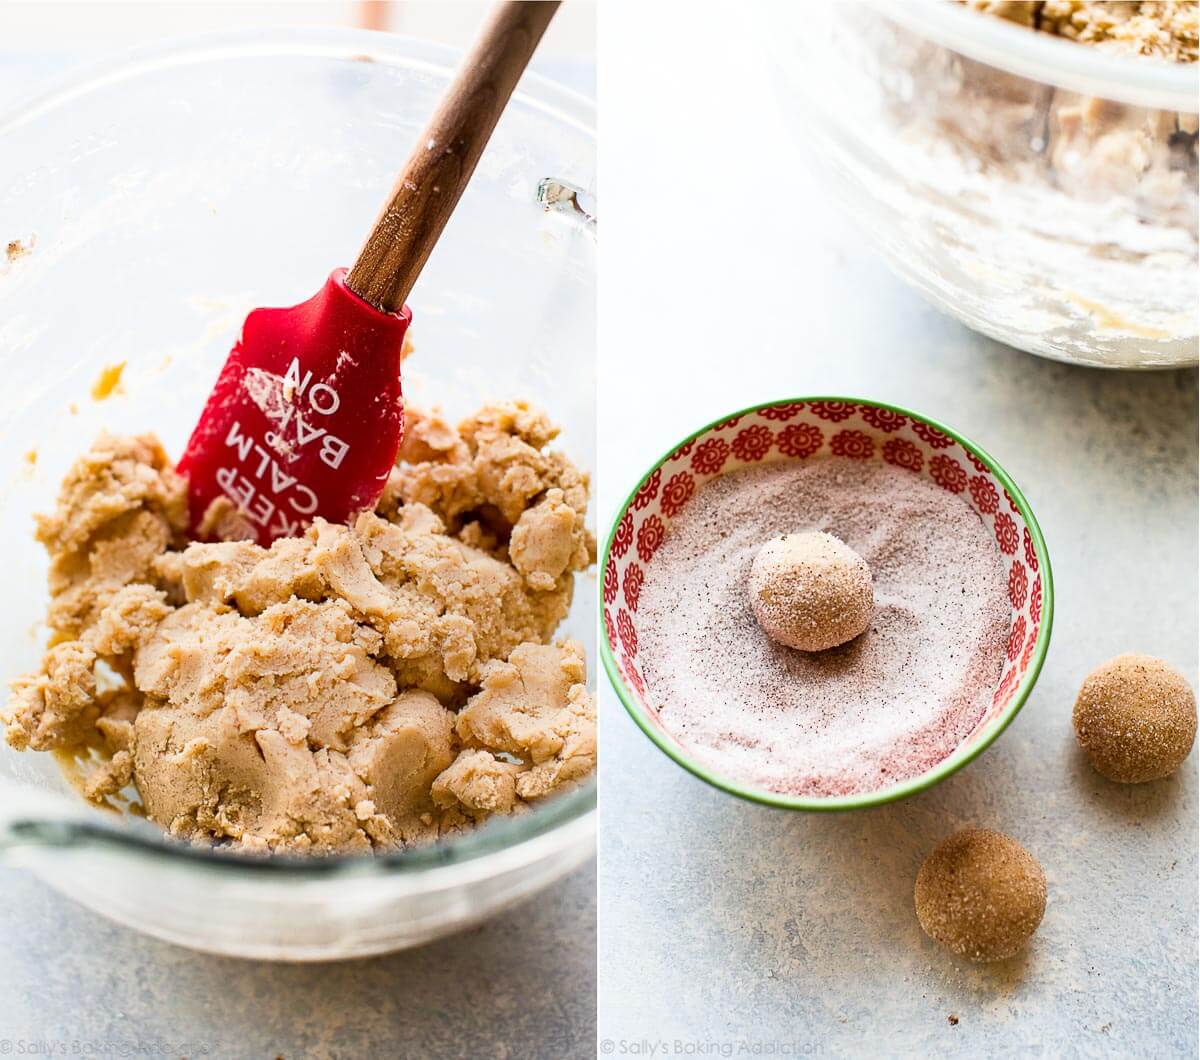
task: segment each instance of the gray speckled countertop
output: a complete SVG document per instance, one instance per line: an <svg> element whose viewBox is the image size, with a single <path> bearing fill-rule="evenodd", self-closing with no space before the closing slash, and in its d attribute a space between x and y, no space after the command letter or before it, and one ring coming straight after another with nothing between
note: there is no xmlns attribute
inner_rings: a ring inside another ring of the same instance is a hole
<svg viewBox="0 0 1200 1060"><path fill-rule="evenodd" d="M1055 628L1044 672L1025 708L991 750L945 783L899 804L855 813L817 816L759 807L719 792L674 765L637 729L606 685L602 691L599 1023L602 1054L621 1056L897 1056L1195 1057L1197 1050L1197 750L1173 779L1131 788L1108 783L1092 771L1075 745L1070 718L1075 693L1089 669L1123 650L1163 656L1197 682L1197 379L1194 371L1147 374L1107 373L1039 360L977 335L934 310L893 276L805 169L806 161L749 102L763 93L735 41L721 46L721 77L711 84L698 73L714 52L693 38L693 69L674 72L690 87L690 114L672 122L648 101L603 100L605 158L638 151L640 170L668 183L675 164L710 143L704 186L753 192L746 174L774 182L770 210L710 209L699 226L700 195L680 190L669 207L619 196L606 238L655 228L656 241L672 250L671 269L622 257L620 274L604 267L605 306L619 305L632 340L603 343L601 513L603 527L651 462L695 428L755 402L808 394L860 395L895 402L943 419L985 447L1009 470L1031 503L1048 541L1056 586ZM919 862L943 836L967 824L1011 832L1040 859L1050 883L1045 923L1025 955L993 966L964 965L921 934L911 893ZM623 60L630 71L652 58L631 37ZM720 144L753 145L752 153L715 149ZM647 39L662 29L648 12Z"/></svg>
<svg viewBox="0 0 1200 1060"><path fill-rule="evenodd" d="M377 959L310 965L274 964L206 956L136 935L99 918L52 892L26 873L0 870L0 1055L33 1055L33 1043L56 1043L50 1056L146 1057L234 1060L335 1060L371 1057L589 1057L594 1050L595 918L595 871L590 865L519 907L474 930L416 949Z"/></svg>
<svg viewBox="0 0 1200 1060"><path fill-rule="evenodd" d="M1196 682L1196 376L1190 372L1131 376L1075 369L1015 354L933 313L869 258L840 266L873 291L876 312L839 346L840 358L817 373L797 364L788 383L770 385L767 365L745 365L749 379L695 402L687 422L657 432L638 451L658 454L696 425L756 400L815 391L880 397L944 417L997 455L1026 493L1049 541L1058 608L1050 653L1035 692L1008 731L977 761L936 788L896 805L852 814L803 815L751 805L714 790L670 762L636 728L607 686L602 693L600 1034L612 1041L797 1042L800 1055L862 1055L868 1041L886 1043L884 1055L922 1056L953 1048L966 1055L1196 1056L1197 753L1174 779L1127 788L1099 778L1076 749L1069 719L1074 696L1089 668L1124 650L1162 655ZM946 833L971 824L1011 832L1041 860L1049 881L1048 913L1029 953L994 967L964 966L923 936L913 914L912 885L921 859ZM630 457L620 475L606 450L606 513L645 468ZM873 352L885 340L892 353L883 363Z"/></svg>

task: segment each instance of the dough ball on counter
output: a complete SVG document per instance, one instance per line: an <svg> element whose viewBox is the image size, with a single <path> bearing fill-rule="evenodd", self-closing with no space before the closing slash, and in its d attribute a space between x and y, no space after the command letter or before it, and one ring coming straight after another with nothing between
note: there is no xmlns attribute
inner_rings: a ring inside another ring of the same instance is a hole
<svg viewBox="0 0 1200 1060"><path fill-rule="evenodd" d="M837 537L823 532L804 532L775 538L762 545L752 563L749 581L751 605L759 625L774 641L807 652L822 651L845 643L867 630L874 612L873 579L866 561Z"/></svg>
<svg viewBox="0 0 1200 1060"><path fill-rule="evenodd" d="M917 917L925 933L958 955L980 962L998 961L1013 956L1025 946L1041 922L1046 907L1047 881L1039 864L1018 842L1000 832L984 829L967 829L949 836L924 860L917 877L914 894Z"/></svg>
<svg viewBox="0 0 1200 1060"><path fill-rule="evenodd" d="M1073 723L1077 739L1087 753L1094 768L1106 778L1122 783L1139 783L1163 778L1173 773L1190 753L1197 730L1197 705L1195 695L1182 675L1159 659L1142 654L1123 654L1098 667L1084 681L1074 706Z"/></svg>

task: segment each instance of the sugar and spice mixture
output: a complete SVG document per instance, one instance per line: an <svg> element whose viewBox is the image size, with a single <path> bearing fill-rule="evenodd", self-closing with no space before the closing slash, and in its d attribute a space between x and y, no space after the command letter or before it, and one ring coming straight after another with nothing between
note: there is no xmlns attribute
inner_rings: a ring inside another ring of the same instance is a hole
<svg viewBox="0 0 1200 1060"><path fill-rule="evenodd" d="M950 755L986 711L1001 673L1010 618L1002 559L988 528L965 500L902 468L837 457L805 465L778 463L731 473L708 482L676 520L647 573L639 616L640 654L649 695L668 730L701 761L735 781L781 793L824 797L866 792L918 775ZM812 530L831 532L865 558L874 576L876 610L869 629L850 643L825 652L807 653L775 643L762 631L752 612L747 586L751 564L762 543L773 536Z"/></svg>

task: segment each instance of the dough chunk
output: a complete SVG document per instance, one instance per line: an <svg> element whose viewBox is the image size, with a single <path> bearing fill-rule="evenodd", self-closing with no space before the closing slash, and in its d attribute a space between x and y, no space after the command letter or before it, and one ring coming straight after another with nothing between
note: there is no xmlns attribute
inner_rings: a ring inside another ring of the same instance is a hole
<svg viewBox="0 0 1200 1060"><path fill-rule="evenodd" d="M61 488L55 513L37 518L37 537L51 557L49 582L52 599L47 620L51 629L60 634L77 634L121 587L136 581L153 582L152 564L155 557L182 539L187 519L186 483L171 468L158 440L152 436L118 437L102 434L94 446L73 466Z"/></svg>
<svg viewBox="0 0 1200 1060"><path fill-rule="evenodd" d="M566 494L561 488L553 488L535 505L522 513L512 531L509 549L511 561L530 587L542 591L551 591L565 571L587 568L590 561L582 511L566 502Z"/></svg>
<svg viewBox="0 0 1200 1060"><path fill-rule="evenodd" d="M235 731L252 733L264 728L280 728L286 721L304 728L316 746L346 749L351 731L363 725L397 695L393 672L372 657L382 641L377 632L354 622L350 607L342 600L320 604L292 599L249 618L231 610L215 611L193 603L176 610L163 620L135 654L134 683L140 692L200 718L221 712Z"/></svg>
<svg viewBox="0 0 1200 1060"><path fill-rule="evenodd" d="M475 816L512 812L517 800L516 780L523 767L518 763L503 761L485 749L471 749L461 751L454 763L439 776L432 787L432 796L436 804L445 808L454 807Z"/></svg>
<svg viewBox="0 0 1200 1060"><path fill-rule="evenodd" d="M481 690L469 700L457 719L457 731L464 744L504 752L530 763L533 768L517 777L517 791L524 798L538 798L557 787L589 773L596 764L596 731L594 702L587 690L583 648L577 641L565 641L552 645L521 644L505 662L491 662L485 667Z"/></svg>
<svg viewBox="0 0 1200 1060"><path fill-rule="evenodd" d="M368 849L376 843L393 844L429 836L430 788L438 773L452 762L453 715L426 693L411 691L402 694L350 733L340 749L321 744L300 716L280 712L273 725L254 729L234 710L218 710L206 715L172 708L147 707L137 716L135 771L147 813L176 836L221 835L244 841L249 846L303 852Z"/></svg>
<svg viewBox="0 0 1200 1060"><path fill-rule="evenodd" d="M16 749L48 750L85 742L100 713L94 673L95 654L79 641L69 641L51 648L46 655L39 672L20 677L12 683L13 696L5 716L7 740Z"/></svg>
<svg viewBox="0 0 1200 1060"><path fill-rule="evenodd" d="M559 432L543 413L520 401L487 406L452 431L438 414L413 413L412 432L401 451L401 460L389 483L384 506L419 503L436 513L455 534L465 523L481 522L490 528L502 544L512 538L512 562L532 588L548 592L564 573L586 569L595 559L595 540L584 524L588 495L588 479L563 454L545 450Z"/></svg>

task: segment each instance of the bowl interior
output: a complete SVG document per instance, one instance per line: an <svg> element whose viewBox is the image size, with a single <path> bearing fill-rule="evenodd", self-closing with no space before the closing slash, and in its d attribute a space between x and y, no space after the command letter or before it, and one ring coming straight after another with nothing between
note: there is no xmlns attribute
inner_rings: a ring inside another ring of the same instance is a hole
<svg viewBox="0 0 1200 1060"><path fill-rule="evenodd" d="M1035 681L1050 639L1052 588L1045 542L1023 495L991 457L944 425L895 406L847 398L801 398L754 407L703 428L653 466L618 514L605 551L603 579L604 662L624 706L652 740L675 761L716 786L754 800L790 808L841 809L873 805L903 797L939 781L983 751L1016 714ZM942 488L962 497L990 529L1008 572L1008 597L1011 613L1005 663L990 706L952 755L921 776L861 795L823 798L783 795L732 783L696 761L663 724L647 688L640 661L638 606L645 575L674 520L696 498L700 487L721 474L768 461L818 461L833 456L880 461L929 478Z"/></svg>

